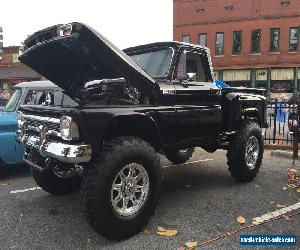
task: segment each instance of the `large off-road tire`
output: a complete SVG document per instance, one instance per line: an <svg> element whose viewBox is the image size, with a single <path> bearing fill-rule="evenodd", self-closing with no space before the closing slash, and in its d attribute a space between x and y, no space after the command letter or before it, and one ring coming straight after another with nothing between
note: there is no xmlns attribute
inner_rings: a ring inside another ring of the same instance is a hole
<svg viewBox="0 0 300 250"><path fill-rule="evenodd" d="M135 137L119 137L107 142L102 148L97 159L92 161L84 173L81 189L81 193L82 199L86 208L88 217L91 224L96 231L105 237L112 240L120 240L132 236L141 230L148 221L150 217L153 213L159 196L162 174L160 160L158 155L155 151L147 142Z"/></svg>
<svg viewBox="0 0 300 250"><path fill-rule="evenodd" d="M227 155L229 170L231 174L235 179L239 181L244 182L252 181L256 176L259 171L260 167L262 163L264 148L264 143L261 131L257 123L253 121L245 121L238 132L230 138L228 150Z"/></svg>
<svg viewBox="0 0 300 250"><path fill-rule="evenodd" d="M195 150L195 148L186 148L188 149L176 150L167 150L165 151L165 155L169 161L170 161L175 164L182 164L188 161L192 156Z"/></svg>
<svg viewBox="0 0 300 250"><path fill-rule="evenodd" d="M217 149L218 151L218 145L217 144L215 145L209 145L201 146L205 151L209 153L214 153Z"/></svg>
<svg viewBox="0 0 300 250"><path fill-rule="evenodd" d="M45 191L54 195L62 195L72 193L79 189L81 181L81 177L76 175L67 179L61 178L60 178L54 174L51 168L48 168L42 171L36 170L35 168L31 167L30 166L30 171L32 176L37 184L39 186Z"/></svg>

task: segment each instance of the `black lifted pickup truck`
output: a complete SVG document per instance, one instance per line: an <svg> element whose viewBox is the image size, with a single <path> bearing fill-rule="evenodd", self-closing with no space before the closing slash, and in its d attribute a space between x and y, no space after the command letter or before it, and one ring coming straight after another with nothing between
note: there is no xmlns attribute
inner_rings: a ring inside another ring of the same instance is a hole
<svg viewBox="0 0 300 250"><path fill-rule="evenodd" d="M158 152L163 153L172 162L178 164L186 162L192 155L195 147L201 147L210 153L218 149L226 149L230 174L236 179L243 182L254 180L262 163L264 147L261 129L266 127L266 105L263 89L232 88L220 89L214 84L213 73L209 49L196 45L177 42L161 42L129 48L121 51L100 34L90 27L80 23L71 23L66 25L57 25L37 32L25 40L23 53L18 59L62 88L66 94L76 101L76 105L55 107L47 106L22 106L18 117L19 129L16 139L25 146L24 160L30 167L32 175L38 185L48 192L54 194L65 194L77 190L81 185L81 193L90 223L97 232L110 239L120 239L128 237L140 231L153 213L158 199L162 177L162 169Z"/></svg>

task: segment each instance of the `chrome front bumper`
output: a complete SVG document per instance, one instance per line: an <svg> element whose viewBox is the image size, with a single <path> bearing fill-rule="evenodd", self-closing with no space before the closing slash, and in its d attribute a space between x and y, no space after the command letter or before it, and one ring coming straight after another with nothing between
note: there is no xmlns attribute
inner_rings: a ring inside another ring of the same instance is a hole
<svg viewBox="0 0 300 250"><path fill-rule="evenodd" d="M31 135L27 135L21 136L21 133L17 132L16 139L19 142L24 145L25 149L25 155L26 153L26 148L33 149L37 151L42 157L48 158L53 158L61 162L68 163L79 163L90 162L92 154L92 149L91 145L79 144L68 144L46 140L41 143L40 138L37 136Z"/></svg>

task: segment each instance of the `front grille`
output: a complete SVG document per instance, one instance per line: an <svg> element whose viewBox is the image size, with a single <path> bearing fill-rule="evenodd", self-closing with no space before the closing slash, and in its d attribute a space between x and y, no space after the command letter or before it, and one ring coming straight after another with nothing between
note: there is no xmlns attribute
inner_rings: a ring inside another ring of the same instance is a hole
<svg viewBox="0 0 300 250"><path fill-rule="evenodd" d="M26 122L27 126L37 128L41 125L49 130L53 130L57 132L61 131L60 130L60 124L53 123L45 121L31 120L27 120Z"/></svg>
<svg viewBox="0 0 300 250"><path fill-rule="evenodd" d="M43 127L47 132L49 135L60 136L60 119L56 118L39 116L35 115L25 115L24 118L27 130L29 131L38 132L40 131L40 126L44 126Z"/></svg>

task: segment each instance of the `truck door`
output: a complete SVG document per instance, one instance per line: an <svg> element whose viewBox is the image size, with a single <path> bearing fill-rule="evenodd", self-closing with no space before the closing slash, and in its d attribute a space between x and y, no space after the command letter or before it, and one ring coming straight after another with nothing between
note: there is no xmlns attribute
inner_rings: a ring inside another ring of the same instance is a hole
<svg viewBox="0 0 300 250"><path fill-rule="evenodd" d="M175 82L176 100L175 108L177 113L177 119L179 139L182 141L188 141L195 140L205 144L213 143L219 135L222 115L221 106L221 96L219 88L212 82L211 71L207 54L196 50L191 51L183 51L178 63L177 76L181 80Z"/></svg>
<svg viewBox="0 0 300 250"><path fill-rule="evenodd" d="M158 103L159 103L158 107L154 109L152 116L157 123L160 131L162 141L165 146L170 146L174 145L178 143L178 132L177 119L175 109L173 105L176 102L175 89L174 85L169 83L160 83L160 93L158 97Z"/></svg>

